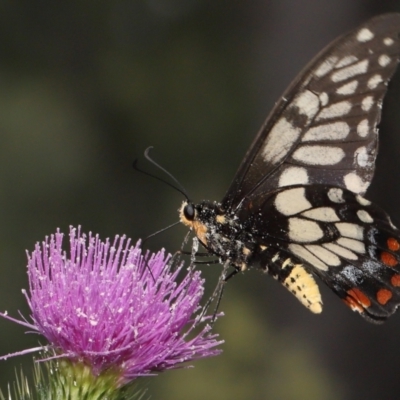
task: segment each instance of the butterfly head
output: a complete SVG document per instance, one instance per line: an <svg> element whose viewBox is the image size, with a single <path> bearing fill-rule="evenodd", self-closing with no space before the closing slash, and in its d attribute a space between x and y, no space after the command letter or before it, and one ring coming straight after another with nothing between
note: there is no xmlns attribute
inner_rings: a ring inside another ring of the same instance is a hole
<svg viewBox="0 0 400 400"><path fill-rule="evenodd" d="M222 208L219 203L206 201L196 204L185 200L179 210L180 220L183 224L189 227L193 231L203 244L204 246L208 247L209 243L210 235L214 236L214 235L218 234L222 225L226 225L228 219L225 212Z"/></svg>
<svg viewBox="0 0 400 400"><path fill-rule="evenodd" d="M180 221L185 225L192 229L200 225L217 224L226 224L226 214L225 212L218 203L213 203L206 201L204 201L198 204L194 204L186 199L182 204L181 208L179 209Z"/></svg>
<svg viewBox="0 0 400 400"><path fill-rule="evenodd" d="M180 219L182 223L186 225L191 227L193 223L193 222L196 218L196 214L197 214L194 204L190 202L186 201L184 201L179 211L180 213Z"/></svg>
<svg viewBox="0 0 400 400"><path fill-rule="evenodd" d="M206 223L199 218L201 210L199 205L195 205L191 202L185 200L182 204L181 208L179 209L180 221L191 229L203 244L203 245L207 246L208 241L207 238L208 228Z"/></svg>

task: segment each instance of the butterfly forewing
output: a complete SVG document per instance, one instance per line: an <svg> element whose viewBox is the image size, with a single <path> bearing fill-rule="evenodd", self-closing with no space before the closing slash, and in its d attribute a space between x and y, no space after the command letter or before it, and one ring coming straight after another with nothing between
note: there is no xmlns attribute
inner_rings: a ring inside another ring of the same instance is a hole
<svg viewBox="0 0 400 400"><path fill-rule="evenodd" d="M377 125L380 121L381 107L387 84L394 72L398 63L400 51L400 14L387 14L372 19L354 31L334 41L311 62L294 82L271 113L243 161L235 178L222 203L227 208L233 208L278 187L297 184L314 184L323 183L345 188L357 193L363 194L369 185L373 176L377 147Z"/></svg>

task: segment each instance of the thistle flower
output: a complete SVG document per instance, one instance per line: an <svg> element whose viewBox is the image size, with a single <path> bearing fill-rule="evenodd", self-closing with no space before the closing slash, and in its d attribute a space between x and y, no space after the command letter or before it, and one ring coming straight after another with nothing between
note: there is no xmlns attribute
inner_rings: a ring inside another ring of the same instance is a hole
<svg viewBox="0 0 400 400"><path fill-rule="evenodd" d="M203 282L198 271L189 271L177 281L183 266L173 268L169 262L172 258L162 250L156 254L142 253L139 242L133 247L125 237L116 237L111 245L109 240L102 242L98 236L80 234L80 229L70 227L70 249L68 254L62 250L63 235L59 230L41 244L37 244L32 254L28 254L29 293L24 292L31 310L32 323L14 320L5 313L1 315L43 335L48 341L51 348L69 372L80 370L79 374L88 374L96 379L102 376L112 377L114 388L122 387L139 376L151 375L161 371L179 367L185 362L219 354L221 350L215 349L220 343L207 325L200 328L192 315L199 310L199 302L203 293ZM37 348L18 353L37 350Z"/></svg>

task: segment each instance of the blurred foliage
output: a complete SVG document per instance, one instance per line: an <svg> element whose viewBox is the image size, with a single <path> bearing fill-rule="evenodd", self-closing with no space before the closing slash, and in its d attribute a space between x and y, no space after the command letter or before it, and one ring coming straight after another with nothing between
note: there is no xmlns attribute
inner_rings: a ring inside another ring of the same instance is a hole
<svg viewBox="0 0 400 400"><path fill-rule="evenodd" d="M312 400L327 399L342 399L343 392L339 382L335 381L323 367L310 343L297 341L291 332L286 331L280 332L264 322L266 317L257 313L244 298L231 299L224 308L226 316L217 322L216 329L226 341L223 354L216 358L197 362L194 369L189 369L167 373L157 378L157 386L155 386L155 398L165 398L165 393L172 398L189 398L194 400L207 398L216 399L281 399L290 400L305 399ZM185 386L179 383L185 381Z"/></svg>
<svg viewBox="0 0 400 400"><path fill-rule="evenodd" d="M1 308L16 316L19 311L29 316L20 288L27 287L24 251L59 227L66 232L69 224L77 225L106 237L124 233L136 240L175 221L182 196L164 185L133 171L131 165L136 156L144 169L154 171L151 165L143 161L142 152L148 145L154 145L153 156L182 182L194 200L221 198L247 148L270 108L303 65L333 38L376 13L400 10L397 1L325 0L268 0L224 2L201 0L50 1L0 0L0 216ZM214 327L226 342L222 356L195 363L195 368L169 372L147 381L153 398L264 399L397 399L400 360L397 347L400 319L398 315L382 327L371 326L347 310L333 294L323 288L325 310L322 316L313 316L279 285L251 271L230 281L221 305L226 314ZM400 189L393 181L399 170L400 142L400 115L397 107L400 96L400 80L397 76L391 86L384 109L378 172L369 197L381 204L396 218L400 219L398 204ZM0 355L36 346L39 337L24 334L22 327L0 320ZM186 231L180 226L149 241L148 246L154 250L163 246L173 252L179 248ZM24 356L0 363L1 388L14 379L14 367L23 364L30 365L30 357ZM203 268L210 286L218 278L219 266Z"/></svg>

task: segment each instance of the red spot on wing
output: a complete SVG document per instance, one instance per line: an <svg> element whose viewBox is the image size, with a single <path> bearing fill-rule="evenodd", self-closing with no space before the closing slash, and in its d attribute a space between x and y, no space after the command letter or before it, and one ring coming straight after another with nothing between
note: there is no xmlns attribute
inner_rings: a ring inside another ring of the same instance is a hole
<svg viewBox="0 0 400 400"><path fill-rule="evenodd" d="M351 298L358 302L363 308L367 308L371 305L371 301L370 300L362 291L357 288L354 288L347 291L347 292Z"/></svg>
<svg viewBox="0 0 400 400"><path fill-rule="evenodd" d="M396 274L391 277L391 283L392 285L397 287L400 286L400 275L398 274Z"/></svg>
<svg viewBox="0 0 400 400"><path fill-rule="evenodd" d="M361 313L363 312L363 307L358 304L358 302L351 297L349 296L343 299L343 300L347 306L351 308L353 311L357 311Z"/></svg>
<svg viewBox="0 0 400 400"><path fill-rule="evenodd" d="M387 252L383 251L380 255L381 261L386 265L390 267L393 267L397 265L398 263L397 259L391 254Z"/></svg>
<svg viewBox="0 0 400 400"><path fill-rule="evenodd" d="M381 305L385 305L392 297L393 295L391 291L387 289L381 289L376 293L377 300Z"/></svg>
<svg viewBox="0 0 400 400"><path fill-rule="evenodd" d="M400 248L400 243L394 238L389 238L388 240L387 238L387 243L388 249L394 251L398 251Z"/></svg>

